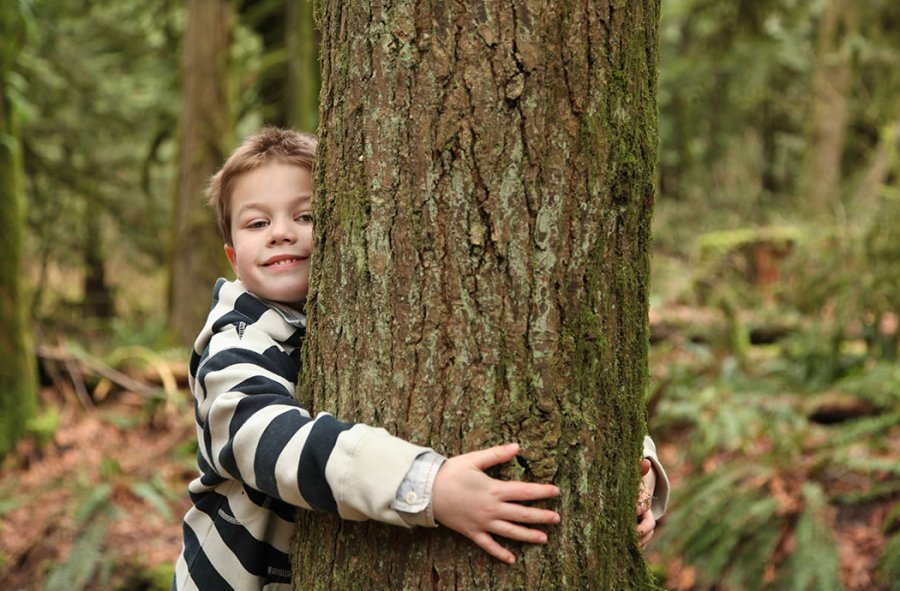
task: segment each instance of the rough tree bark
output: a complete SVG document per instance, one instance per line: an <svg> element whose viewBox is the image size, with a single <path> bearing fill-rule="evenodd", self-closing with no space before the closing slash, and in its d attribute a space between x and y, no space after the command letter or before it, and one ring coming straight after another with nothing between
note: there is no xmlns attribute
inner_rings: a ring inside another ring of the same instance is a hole
<svg viewBox="0 0 900 591"><path fill-rule="evenodd" d="M407 531L375 523L351 523L312 513L301 514L295 558L295 589L646 589L652 587L635 539L635 503L644 415L642 397L647 381L649 251L657 143L656 108L658 1L546 3L529 1L388 3L329 0L321 2L322 59L321 138L317 186L317 246L308 311L310 328L299 395L313 409L372 424L450 455L513 440L524 446L517 463L502 475L558 483L563 495L553 504L564 517L545 547L515 547L520 561L513 567L501 565L461 537L441 529Z"/></svg>
<svg viewBox="0 0 900 591"><path fill-rule="evenodd" d="M4 328L4 335L0 342L0 457L10 451L25 431L27 420L35 415L37 404L37 381L32 344L23 291L22 254L24 220L23 216L24 202L22 191L22 157L21 138L9 83L12 72L25 37L25 25L18 3L4 3L0 9L0 251L2 255L2 270L0 274L0 323Z"/></svg>
<svg viewBox="0 0 900 591"><path fill-rule="evenodd" d="M169 325L180 342L191 344L207 315L209 306L209 291L215 280L228 270L222 254L222 240L214 219L204 202L204 191L209 178L223 162L232 143L229 133L222 130L233 130L228 94L229 80L228 72L230 32L234 11L232 0L189 0L188 5L188 20L183 49L183 105L180 123L180 147L179 168L173 220L174 233L170 262L169 309Z"/></svg>

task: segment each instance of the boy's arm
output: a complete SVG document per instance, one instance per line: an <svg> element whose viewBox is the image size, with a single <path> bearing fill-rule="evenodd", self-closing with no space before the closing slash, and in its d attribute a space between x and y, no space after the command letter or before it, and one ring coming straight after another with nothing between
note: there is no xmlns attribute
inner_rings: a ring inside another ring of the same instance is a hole
<svg viewBox="0 0 900 591"><path fill-rule="evenodd" d="M397 525L406 525L391 505L400 484L416 457L428 450L390 435L385 431L364 425L341 422L323 412L314 419L292 398L293 382L284 378L283 358L273 352L272 339L252 325L246 325L238 336L236 327L225 329L211 339L209 357L204 359L197 372L196 396L200 451L206 463L222 477L237 480L252 488L296 506L327 511L346 519L361 520L369 518Z"/></svg>

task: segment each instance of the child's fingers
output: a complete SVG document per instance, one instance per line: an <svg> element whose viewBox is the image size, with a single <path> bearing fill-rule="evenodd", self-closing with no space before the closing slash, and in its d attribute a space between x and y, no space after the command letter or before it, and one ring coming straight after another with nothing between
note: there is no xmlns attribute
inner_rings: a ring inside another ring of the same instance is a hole
<svg viewBox="0 0 900 591"><path fill-rule="evenodd" d="M560 516L557 512L550 510L531 507L513 503L503 503L498 509L493 517L497 520L520 523L533 524L558 524L560 521Z"/></svg>
<svg viewBox="0 0 900 591"><path fill-rule="evenodd" d="M647 511L639 517L639 522L637 526L637 532L639 540L639 544L642 549L646 548L655 530L656 522L651 511Z"/></svg>
<svg viewBox="0 0 900 591"><path fill-rule="evenodd" d="M493 447L464 454L478 469L483 470L489 467L510 461L519 452L519 445L515 443Z"/></svg>
<svg viewBox="0 0 900 591"><path fill-rule="evenodd" d="M637 532L639 536L643 536L654 531L655 527L655 520L651 512L648 511L641 516L639 522L637 526Z"/></svg>
<svg viewBox="0 0 900 591"><path fill-rule="evenodd" d="M491 535L485 532L479 532L471 536L472 541L490 555L507 564L513 564L515 561L515 556L509 551L496 542Z"/></svg>
<svg viewBox="0 0 900 591"><path fill-rule="evenodd" d="M640 469L640 473L642 477L649 473L652 465L650 459L644 458L641 462Z"/></svg>
<svg viewBox="0 0 900 591"><path fill-rule="evenodd" d="M517 481L499 481L498 496L506 501L530 501L554 498L560 494L559 488L553 484L532 483Z"/></svg>
<svg viewBox="0 0 900 591"><path fill-rule="evenodd" d="M542 531L525 527L521 525L507 521L496 521L491 524L490 531L495 534L516 541L534 544L543 544L547 542L547 534Z"/></svg>
<svg viewBox="0 0 900 591"><path fill-rule="evenodd" d="M646 548L650 541L653 536L653 530L650 531L639 538L639 545L642 550Z"/></svg>

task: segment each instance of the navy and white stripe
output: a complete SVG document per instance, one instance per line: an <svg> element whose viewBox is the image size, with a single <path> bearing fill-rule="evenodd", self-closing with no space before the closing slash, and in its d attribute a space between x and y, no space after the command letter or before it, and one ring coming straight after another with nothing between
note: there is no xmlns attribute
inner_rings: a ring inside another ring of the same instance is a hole
<svg viewBox="0 0 900 591"><path fill-rule="evenodd" d="M392 505L398 490L415 459L428 450L393 437L382 429L339 421L324 412L313 418L292 397L300 367L298 352L304 336L305 319L300 313L256 299L240 282L217 281L207 323L195 343L190 363L190 384L195 400L200 475L188 485L193 505L184 518L184 548L177 564L173 590L290 590L289 551L296 507L326 511L353 520L373 519L401 526L409 525Z"/></svg>

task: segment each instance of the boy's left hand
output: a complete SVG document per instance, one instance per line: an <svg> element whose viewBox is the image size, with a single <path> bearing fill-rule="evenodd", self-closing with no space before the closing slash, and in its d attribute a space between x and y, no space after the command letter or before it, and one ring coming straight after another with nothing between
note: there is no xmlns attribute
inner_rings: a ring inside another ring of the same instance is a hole
<svg viewBox="0 0 900 591"><path fill-rule="evenodd" d="M651 505L656 482L656 474L649 459L643 458L640 469L642 477L640 488L638 493L637 512L637 532L641 549L645 549L653 535L656 525L656 521L651 510Z"/></svg>

